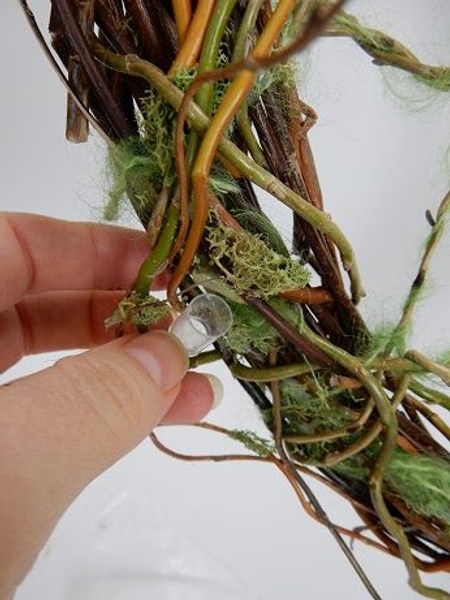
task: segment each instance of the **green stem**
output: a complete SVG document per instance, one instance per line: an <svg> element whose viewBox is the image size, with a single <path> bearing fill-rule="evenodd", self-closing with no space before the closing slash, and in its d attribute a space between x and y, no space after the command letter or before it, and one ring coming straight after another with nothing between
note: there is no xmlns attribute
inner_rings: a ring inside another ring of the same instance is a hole
<svg viewBox="0 0 450 600"><path fill-rule="evenodd" d="M204 42L198 65L197 76L202 73L211 71L217 68L218 55L222 39L231 13L236 3L236 0L228 0L219 4L217 8L213 11L209 25L206 33ZM195 97L195 101L206 115L211 115L212 107L214 97L215 83L211 82L205 82L196 93ZM200 143L198 132L194 130L189 133L185 157L186 168L188 173L191 171Z"/></svg>
<svg viewBox="0 0 450 600"><path fill-rule="evenodd" d="M238 31L236 35L235 44L231 60L233 63L241 60L246 56L248 41L254 29L258 13L264 0L250 0L240 23ZM236 116L236 121L240 132L255 162L261 166L266 167L266 161L261 148L253 132L248 114L248 106L246 100L242 105Z"/></svg>
<svg viewBox="0 0 450 600"><path fill-rule="evenodd" d="M409 359L421 367L424 371L432 374L438 377L448 386L450 386L450 369L445 366L440 364L425 356L416 350L410 350L405 353L405 358Z"/></svg>
<svg viewBox="0 0 450 600"><path fill-rule="evenodd" d="M421 81L431 87L440 91L450 91L450 67L438 66L432 66L421 63L415 55L401 43L381 31L363 26L354 16L341 11L326 29L325 35L338 37L343 36L352 38L364 51L372 57L374 63L381 66L388 65L409 72Z"/></svg>
<svg viewBox="0 0 450 600"><path fill-rule="evenodd" d="M430 262L434 252L443 234L447 218L450 211L450 192L448 192L442 201L437 212L436 220L432 220L432 228L427 240L424 252L417 273L405 302L400 320L393 331L387 344L383 354L387 357L396 346L400 353L404 355L406 343L406 337L411 324L413 312L424 288Z"/></svg>
<svg viewBox="0 0 450 600"><path fill-rule="evenodd" d="M262 382L279 381L290 378L309 373L315 368L309 364L302 363L298 364L294 364L261 368L253 368L238 364L233 364L229 365L229 368L234 377L248 381Z"/></svg>
<svg viewBox="0 0 450 600"><path fill-rule="evenodd" d="M245 101L236 116L236 121L240 132L244 141L247 146L254 161L263 168L267 168L267 163L262 150L255 135L254 135L248 113L247 101L246 103Z"/></svg>
<svg viewBox="0 0 450 600"><path fill-rule="evenodd" d="M264 0L249 0L247 7L240 21L239 27L236 36L231 62L235 62L242 59L245 55L247 51L247 48L250 37L254 29L258 13L262 4L263 4Z"/></svg>
<svg viewBox="0 0 450 600"><path fill-rule="evenodd" d="M424 385L424 384L417 380L413 380L410 385L410 389L416 394L422 398L426 401L434 404L438 404L448 410L450 410L450 397L447 395L439 391Z"/></svg>
<svg viewBox="0 0 450 600"><path fill-rule="evenodd" d="M178 209L172 204L167 211L167 219L164 227L162 230L156 245L151 253L143 263L140 268L137 276L134 288L136 293L140 296L144 298L148 296L149 290L154 277L163 269L170 253L173 244L178 222Z"/></svg>
<svg viewBox="0 0 450 600"><path fill-rule="evenodd" d="M217 361L222 359L221 353L215 350L204 352L196 356L190 358L189 363L189 367L190 369Z"/></svg>
<svg viewBox="0 0 450 600"><path fill-rule="evenodd" d="M217 63L220 46L224 33L237 0L222 0L213 11L208 27L198 65L198 75L205 72L214 71L218 67ZM195 96L195 101L206 115L210 115L212 108L215 84L212 82L206 82L201 87Z"/></svg>

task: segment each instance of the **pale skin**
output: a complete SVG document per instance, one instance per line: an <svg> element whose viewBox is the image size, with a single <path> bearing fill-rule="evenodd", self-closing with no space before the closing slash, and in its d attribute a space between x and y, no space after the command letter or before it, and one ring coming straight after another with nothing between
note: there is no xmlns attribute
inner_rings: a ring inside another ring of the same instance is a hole
<svg viewBox="0 0 450 600"><path fill-rule="evenodd" d="M152 331L143 335L129 334L115 339L114 332L105 330L104 321L129 286L146 253L145 233L108 226L65 222L33 215L0 213L0 371L5 371L24 355L58 349L87 348L86 352L62 359L49 368L0 388L0 600L10 600L26 575L62 514L86 485L137 445L159 424L192 423L201 420L212 407L214 396L210 379L198 373L189 372L187 355L179 343L164 330ZM165 287L165 276L160 276L158 286Z"/></svg>

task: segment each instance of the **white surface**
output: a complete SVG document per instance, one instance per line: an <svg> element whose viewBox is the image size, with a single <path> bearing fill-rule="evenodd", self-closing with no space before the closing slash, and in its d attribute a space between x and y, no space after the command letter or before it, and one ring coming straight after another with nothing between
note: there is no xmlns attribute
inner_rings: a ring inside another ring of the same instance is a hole
<svg viewBox="0 0 450 600"><path fill-rule="evenodd" d="M220 586L205 592L212 598L309 599L368 597L328 533L304 515L291 491L279 475L266 466L247 464L183 464L168 458L145 443L91 485L65 515L45 553L17 596L18 600L59 600L99 598L156 598L160 600L204 598L202 585L180 585L175 592L156 576L143 556L177 557L193 578L206 568ZM394 318L416 270L422 240L427 233L424 210L436 210L450 180L445 158L449 143L450 101L435 103L416 114L394 99L378 69L351 42L326 40L312 51L305 99L318 110L320 119L311 136L327 209L353 242L369 295L362 308L372 324ZM2 78L0 122L1 209L41 213L76 220L98 219L104 194L103 149L97 140L83 146L69 146L64 140L65 94L36 45L16 2L0 3L0 59ZM394 33L429 63L450 63L450 3L445 0L360 1L349 3L373 25ZM413 343L422 351L445 347L449 340L448 295L448 234L434 261L429 296L418 311ZM384 600L411 600L417 596L407 586L405 569L399 562L357 545L357 554ZM249 400L221 368L214 369L225 379L226 397L213 419L220 424L254 428L259 422ZM192 430L172 427L163 437L179 449L187 451L222 450L228 443ZM85 583L112 573L118 578L122 566L143 565L144 579L138 577L123 590L123 581L107 591L86 592ZM108 554L98 554L102 536L96 530L113 502L131 521L108 529ZM335 520L358 524L351 510L340 500L320 490L320 496ZM6 379L46 366L56 355L28 358L6 375ZM412 86L406 89L425 98L423 91ZM444 584L444 576L435 576L433 584ZM163 541L170 532L171 545ZM284 213L276 206L273 214Z"/></svg>

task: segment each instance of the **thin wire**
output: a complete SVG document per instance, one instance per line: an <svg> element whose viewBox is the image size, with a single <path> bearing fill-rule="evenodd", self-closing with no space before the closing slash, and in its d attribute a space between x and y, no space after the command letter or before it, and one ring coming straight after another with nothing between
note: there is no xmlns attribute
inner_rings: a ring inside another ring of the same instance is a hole
<svg viewBox="0 0 450 600"><path fill-rule="evenodd" d="M373 599L378 600L382 600L382 598L378 593L350 548L329 518L312 490L303 478L294 467L282 443L277 449L281 459L288 468L310 503L316 513L319 520L330 532L355 571Z"/></svg>

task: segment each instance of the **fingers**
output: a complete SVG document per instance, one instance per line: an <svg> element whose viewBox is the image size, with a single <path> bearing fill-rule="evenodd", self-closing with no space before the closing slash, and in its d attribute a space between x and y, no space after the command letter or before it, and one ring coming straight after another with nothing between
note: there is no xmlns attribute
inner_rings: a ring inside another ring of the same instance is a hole
<svg viewBox="0 0 450 600"><path fill-rule="evenodd" d="M190 423L194 423L202 419L211 409L216 407L220 402L223 395L223 387L219 379L212 375L206 375L193 372L189 372L182 381L180 390L174 402L164 417L162 423L166 425ZM214 399L213 406L211 406L211 391L212 389Z"/></svg>
<svg viewBox="0 0 450 600"><path fill-rule="evenodd" d="M78 348L90 348L112 340L115 332L114 328L106 329L105 321L114 311L126 292L120 291L69 291L67 292L49 292L28 296L14 307L0 312L0 337L2 341L2 348L0 352L0 372L4 371L25 355L48 351ZM157 324L157 329L168 328L169 320Z"/></svg>
<svg viewBox="0 0 450 600"><path fill-rule="evenodd" d="M124 337L79 355L65 358L50 368L20 380L0 389L0 453L2 457L0 464L0 531L0 571L14 586L19 583L61 514L77 494L96 476L139 443L167 415L167 422L188 422L200 420L213 404L213 391L208 381L198 374L186 377L188 359L184 350L172 336L164 332L151 332L145 335Z"/></svg>
<svg viewBox="0 0 450 600"><path fill-rule="evenodd" d="M89 348L114 338L113 330L106 331L104 321L113 311L124 294L123 292L113 292L95 291L93 292L50 292L29 296L15 306L0 313L0 336L3 342L0 354L0 372L4 371L25 355L48 351L75 348Z"/></svg>
<svg viewBox="0 0 450 600"><path fill-rule="evenodd" d="M15 304L29 293L57 290L127 289L134 279L137 271L148 251L145 233L112 226L83 223L72 223L36 215L5 213L0 213L0 263L2 267L2 286L0 290L0 310Z"/></svg>

